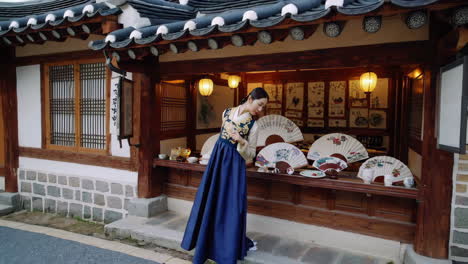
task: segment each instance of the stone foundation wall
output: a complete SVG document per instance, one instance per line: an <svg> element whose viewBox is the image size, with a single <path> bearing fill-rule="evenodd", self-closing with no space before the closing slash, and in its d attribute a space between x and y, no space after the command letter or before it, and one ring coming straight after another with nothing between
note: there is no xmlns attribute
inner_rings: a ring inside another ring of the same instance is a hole
<svg viewBox="0 0 468 264"><path fill-rule="evenodd" d="M453 193L452 198L452 206L450 244L450 258L456 263L468 263L468 188L468 155L461 155L455 154L454 159Z"/></svg>
<svg viewBox="0 0 468 264"><path fill-rule="evenodd" d="M58 175L41 171L27 170L19 169L18 174L18 185L21 198L21 205L25 210L55 213L65 216L76 217L91 221L109 223L118 220L127 216L128 212L127 210L130 199L137 197L137 191L136 184L130 184L87 177L82 177L74 175Z"/></svg>

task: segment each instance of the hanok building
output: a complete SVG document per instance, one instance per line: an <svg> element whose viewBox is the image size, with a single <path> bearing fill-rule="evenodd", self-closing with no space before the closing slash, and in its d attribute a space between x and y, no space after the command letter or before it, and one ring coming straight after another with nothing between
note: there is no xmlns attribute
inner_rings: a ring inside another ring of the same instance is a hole
<svg viewBox="0 0 468 264"><path fill-rule="evenodd" d="M364 183L356 177L358 166L336 179L311 179L294 175L257 172L254 168L248 168L249 229L380 256L398 263L443 263L468 261L468 164L468 156L464 155L466 126L463 90L440 87L456 87L457 75L442 75L454 67L440 68L454 62L462 66L468 38L468 7L463 0L308 0L235 0L187 0L183 1L143 0L71 1L33 0L26 3L0 3L0 114L0 171L5 177L5 191L10 203L25 209L55 213L108 223L134 215L150 217L167 209L187 216L205 165L157 159L159 153L169 154L173 147L187 147L198 153L207 138L219 132L222 109L236 105L253 87L266 87L272 98L266 113L285 115L300 127L305 139L311 141L319 135L336 132L353 135L367 147L370 154L395 157L409 166L416 181L416 188ZM367 96L359 89L358 76L370 70L378 75L379 87ZM214 83L210 96L201 96L198 85L199 79L211 79ZM227 78L230 74L242 77L236 89L228 88Z"/></svg>

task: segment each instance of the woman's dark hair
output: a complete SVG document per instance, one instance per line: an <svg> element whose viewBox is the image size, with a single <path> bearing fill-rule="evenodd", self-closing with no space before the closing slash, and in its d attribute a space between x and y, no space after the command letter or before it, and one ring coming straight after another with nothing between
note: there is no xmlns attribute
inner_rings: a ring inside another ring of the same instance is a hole
<svg viewBox="0 0 468 264"><path fill-rule="evenodd" d="M240 101L240 105L245 103L248 100L249 96L254 100L259 99L266 98L268 101L269 97L267 91L260 87L256 87L258 88L253 89L249 94Z"/></svg>

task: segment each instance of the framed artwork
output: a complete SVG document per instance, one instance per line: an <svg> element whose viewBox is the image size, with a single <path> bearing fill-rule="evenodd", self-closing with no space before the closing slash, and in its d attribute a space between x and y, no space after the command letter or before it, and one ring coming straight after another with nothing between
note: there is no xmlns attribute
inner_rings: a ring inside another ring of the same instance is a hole
<svg viewBox="0 0 468 264"><path fill-rule="evenodd" d="M360 88L360 81L358 80L351 80L347 83L349 83L349 99L350 107L367 107L368 105L368 101L366 95Z"/></svg>
<svg viewBox="0 0 468 264"><path fill-rule="evenodd" d="M466 150L467 130L468 86L468 56L464 56L441 68L440 75L438 96L437 123L437 144L438 149L456 153L465 154Z"/></svg>
<svg viewBox="0 0 468 264"><path fill-rule="evenodd" d="M343 119L329 119L328 126L331 127L347 127L347 120Z"/></svg>
<svg viewBox="0 0 468 264"><path fill-rule="evenodd" d="M345 88L346 86L346 82L344 81L332 81L331 83L330 81L329 94L329 111L328 116L333 118L334 117L345 117L345 102L346 102L345 98L346 92Z"/></svg>
<svg viewBox="0 0 468 264"><path fill-rule="evenodd" d="M369 128L384 129L388 128L387 127L387 115L385 111L381 110L370 110L369 113L368 122L369 120Z"/></svg>
<svg viewBox="0 0 468 264"><path fill-rule="evenodd" d="M326 125L323 124L325 124L324 120L310 119L307 122L307 126L310 127L317 127L322 128Z"/></svg>
<svg viewBox="0 0 468 264"><path fill-rule="evenodd" d="M222 121L222 114L225 109L232 106L234 98L234 89L224 86L214 85L213 93L209 96L203 96L197 93L197 129L216 128L220 128Z"/></svg>
<svg viewBox="0 0 468 264"><path fill-rule="evenodd" d="M371 100L370 104L370 108L388 108L388 93L389 79L387 78L380 78L377 80L377 84L375 89L370 95Z"/></svg>
<svg viewBox="0 0 468 264"><path fill-rule="evenodd" d="M248 94L254 89L258 87L263 87L263 83L248 83L247 86L247 94Z"/></svg>
<svg viewBox="0 0 468 264"><path fill-rule="evenodd" d="M293 83L287 83L286 86L286 111L285 116L289 118L293 118L302 119L304 94L304 83L300 82L295 82Z"/></svg>
<svg viewBox="0 0 468 264"><path fill-rule="evenodd" d="M129 138L133 136L133 81L127 79L123 77L120 77L119 85L120 91L120 101L119 106L120 104L119 125L119 131L118 140L122 139Z"/></svg>
<svg viewBox="0 0 468 264"><path fill-rule="evenodd" d="M309 82L308 85L308 118L323 118L324 116L324 110L325 88L325 83L323 82Z"/></svg>
<svg viewBox="0 0 468 264"><path fill-rule="evenodd" d="M264 83L264 88L267 92L269 96L268 108L277 108L281 109L282 107L282 95L283 85L281 84L270 84Z"/></svg>
<svg viewBox="0 0 468 264"><path fill-rule="evenodd" d="M366 108L351 108L350 111L349 121L350 123L350 127L359 128L366 128L369 126L369 122L368 118L369 110Z"/></svg>

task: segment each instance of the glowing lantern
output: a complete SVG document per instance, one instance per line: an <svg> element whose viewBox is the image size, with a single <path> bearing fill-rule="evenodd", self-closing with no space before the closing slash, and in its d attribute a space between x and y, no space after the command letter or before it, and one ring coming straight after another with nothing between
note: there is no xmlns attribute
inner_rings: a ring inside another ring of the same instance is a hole
<svg viewBox="0 0 468 264"><path fill-rule="evenodd" d="M373 92L376 86L377 82L377 75L373 72L365 72L367 73L363 73L360 77L360 89L366 93L370 93L369 94Z"/></svg>
<svg viewBox="0 0 468 264"><path fill-rule="evenodd" d="M231 88L237 88L239 84L241 79L240 76L234 75L230 75L228 78L228 86Z"/></svg>
<svg viewBox="0 0 468 264"><path fill-rule="evenodd" d="M212 80L207 78L203 79L202 78L199 82L199 91L202 96L209 96L211 95L213 91L213 87L214 85Z"/></svg>

